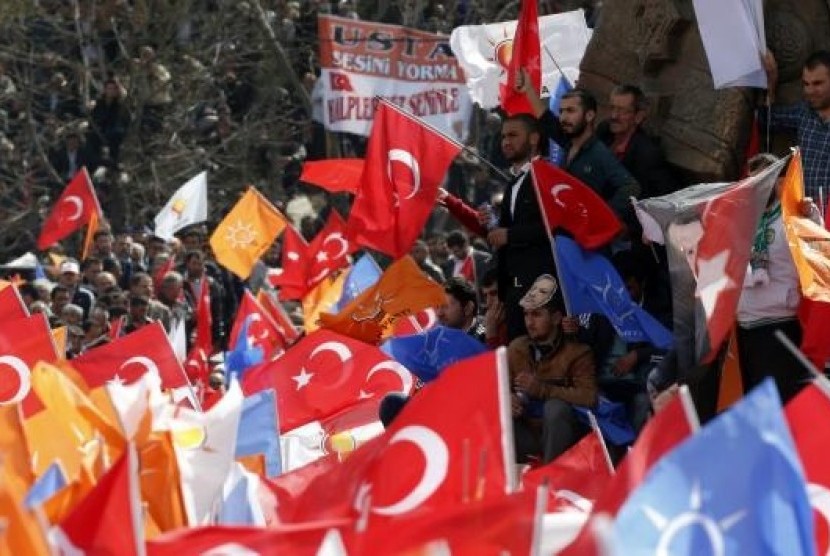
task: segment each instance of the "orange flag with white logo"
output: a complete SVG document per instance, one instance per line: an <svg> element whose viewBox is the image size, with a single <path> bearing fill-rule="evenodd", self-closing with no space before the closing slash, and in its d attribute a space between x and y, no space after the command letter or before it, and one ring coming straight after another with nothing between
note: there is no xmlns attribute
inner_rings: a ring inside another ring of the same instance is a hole
<svg viewBox="0 0 830 556"><path fill-rule="evenodd" d="M386 333L390 333L395 321L400 317L416 313L426 308L439 306L444 303L446 297L443 287L426 276L410 256L406 255L388 267L376 284L364 291L336 315L326 313L320 314L320 326L372 344L378 344Z"/></svg>
<svg viewBox="0 0 830 556"><path fill-rule="evenodd" d="M255 188L251 187L216 228L210 239L210 244L218 262L244 280L249 277L255 264L288 224L286 218L261 194Z"/></svg>
<svg viewBox="0 0 830 556"><path fill-rule="evenodd" d="M796 151L791 160L784 182L781 194L782 213L790 249L799 277L803 296L814 301L830 302L830 233L826 229L807 218L801 216L800 204L804 199L804 186L800 151Z"/></svg>

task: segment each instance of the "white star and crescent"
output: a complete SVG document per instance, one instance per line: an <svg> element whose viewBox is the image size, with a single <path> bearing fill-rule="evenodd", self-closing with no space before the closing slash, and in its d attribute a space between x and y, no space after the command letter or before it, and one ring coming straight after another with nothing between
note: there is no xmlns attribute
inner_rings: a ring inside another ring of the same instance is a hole
<svg viewBox="0 0 830 556"><path fill-rule="evenodd" d="M343 364L352 357L352 353L346 345L340 342L332 341L328 341L320 344L313 349L309 355L306 362L307 364L322 352L328 351L334 353L340 360ZM299 374L291 377L297 384L296 390L298 391L308 385L315 373L311 373L306 370L305 366L302 366Z"/></svg>
<svg viewBox="0 0 830 556"><path fill-rule="evenodd" d="M18 357L11 355L4 355L0 357L0 365L4 365L14 371L18 378L19 384L17 391L9 398L4 400L0 400L0 405L14 404L23 400L28 394L31 388L30 369L26 363Z"/></svg>
<svg viewBox="0 0 830 556"><path fill-rule="evenodd" d="M726 268L730 255L729 251L722 251L709 259L698 258L697 294L700 299L707 317L711 317L713 313L720 295L726 290L735 288L736 284L726 272Z"/></svg>
<svg viewBox="0 0 830 556"><path fill-rule="evenodd" d="M74 208L72 213L65 218L71 221L75 221L79 220L83 212L84 205L83 200L79 197L75 195L71 195L64 198L63 202L73 206Z"/></svg>
<svg viewBox="0 0 830 556"><path fill-rule="evenodd" d="M397 186L396 181L393 177L392 168L392 163L397 162L401 163L408 167L411 173L412 179L412 188L410 192L402 198L406 200L413 198L419 192L421 184L420 174L420 166L416 157L410 151L395 148L388 151L387 156L387 173L389 180L393 185ZM395 187L395 195L397 198L397 187Z"/></svg>

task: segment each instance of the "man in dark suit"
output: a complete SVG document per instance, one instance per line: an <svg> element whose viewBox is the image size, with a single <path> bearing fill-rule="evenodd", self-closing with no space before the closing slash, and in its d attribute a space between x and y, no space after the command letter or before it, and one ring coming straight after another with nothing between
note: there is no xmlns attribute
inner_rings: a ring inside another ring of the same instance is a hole
<svg viewBox="0 0 830 556"><path fill-rule="evenodd" d="M502 152L510 164L510 172L513 178L504 195L497 227L488 233L488 243L497 250L499 283L498 293L505 305L508 339L513 339L526 334L523 310L518 304L537 276L544 274L556 275L549 236L546 231L529 171L531 160L538 156L541 137L538 120L530 114L518 114L505 119L502 126Z"/></svg>
<svg viewBox="0 0 830 556"><path fill-rule="evenodd" d="M82 167L86 166L91 175L95 170L92 158L84 147L79 133L71 130L66 136L62 146L51 153L50 161L55 170L63 180L68 182Z"/></svg>
<svg viewBox="0 0 830 556"><path fill-rule="evenodd" d="M447 247L452 254L449 260L452 262L452 277L463 277L475 287L477 292L480 287L480 279L490 267L492 258L489 253L477 250L472 247L466 234L460 230L454 230L447 235Z"/></svg>
<svg viewBox="0 0 830 556"><path fill-rule="evenodd" d="M641 127L647 116L647 101L641 89L633 85L619 85L611 91L609 106L609 118L598 125L596 135L611 151L641 186L641 199L668 194L679 188L679 184L666 162L659 146L655 140L644 131Z"/></svg>

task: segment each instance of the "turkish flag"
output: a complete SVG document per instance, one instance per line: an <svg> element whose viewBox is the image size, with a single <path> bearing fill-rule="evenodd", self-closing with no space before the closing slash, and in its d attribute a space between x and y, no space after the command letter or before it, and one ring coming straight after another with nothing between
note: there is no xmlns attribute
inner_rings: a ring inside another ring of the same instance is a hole
<svg viewBox="0 0 830 556"><path fill-rule="evenodd" d="M71 365L76 369L90 388L96 388L117 377L127 383L132 383L145 373L152 370L157 371L161 379L162 388L176 388L187 384L185 374L178 359L160 322L154 322L109 343L86 351L71 361Z"/></svg>
<svg viewBox="0 0 830 556"><path fill-rule="evenodd" d="M37 247L42 250L54 244L89 223L93 215L101 216L101 209L94 189L87 170L84 166L75 175L59 197L44 224L37 242Z"/></svg>
<svg viewBox="0 0 830 556"><path fill-rule="evenodd" d="M370 397L381 397L390 392L398 391L408 394L411 390L414 380L408 370L374 346L322 329L307 336L294 345L279 359L261 364L250 369L244 375L242 387L246 395L269 388L276 389L280 431L285 432L312 421L324 419Z"/></svg>
<svg viewBox="0 0 830 556"><path fill-rule="evenodd" d="M139 473L135 451L131 443L120 458L100 479L93 489L59 524L57 529L53 531L53 537L61 553L108 554L138 555L144 552L141 548L143 541L143 522L141 502L138 498L139 487L138 483Z"/></svg>
<svg viewBox="0 0 830 556"><path fill-rule="evenodd" d="M349 255L356 250L356 246L352 245L345 237L346 223L338 212L332 209L326 224L309 245L309 264L307 268L307 289L311 289L335 271L349 264Z"/></svg>
<svg viewBox="0 0 830 556"><path fill-rule="evenodd" d="M537 493L535 488L482 501L471 501L467 503L440 508L427 514L392 518L380 527L371 527L362 535L354 535L356 553L362 548L371 553L373 548L383 547L383 552L389 554L444 554L509 555L534 554L535 531L542 517L537 510ZM438 546L446 550L434 550Z"/></svg>
<svg viewBox="0 0 830 556"><path fill-rule="evenodd" d="M827 554L830 547L830 468L827 464L827 448L830 437L825 425L830 419L830 399L825 380L822 385L813 384L806 387L786 405L784 409L793 438L807 478L807 489L810 502L814 509L817 554Z"/></svg>
<svg viewBox="0 0 830 556"><path fill-rule="evenodd" d="M603 199L588 186L558 167L543 160L534 160L531 167L534 185L549 233L553 233L557 228L561 228L571 234L576 242L586 249L596 249L608 243L621 232L622 226L616 215Z"/></svg>
<svg viewBox="0 0 830 556"><path fill-rule="evenodd" d="M330 72L330 86L333 91L354 91L353 87L350 82L349 76L345 73L335 72Z"/></svg>
<svg viewBox="0 0 830 556"><path fill-rule="evenodd" d="M356 158L345 158L341 159L334 159L304 162L300 179L301 181L315 185L333 193L344 192L355 194L360 187L361 179L364 167L364 160Z"/></svg>
<svg viewBox="0 0 830 556"><path fill-rule="evenodd" d="M467 501L482 501L502 497L516 488L512 422L508 406L509 392L504 348L459 362L448 368L439 379L429 384L410 400L405 409L382 435L358 448L341 464L315 476L295 499L279 505L280 518L287 522L296 522L343 517L358 518L370 528L384 525L389 519L457 507Z"/></svg>
<svg viewBox="0 0 830 556"><path fill-rule="evenodd" d="M274 353L286 347L283 335L279 331L276 324L268 313L263 309L250 291L246 289L242 297L231 332L229 346L237 346L238 337L246 321L248 321L248 333L252 346L261 348L266 360L271 358Z"/></svg>
<svg viewBox="0 0 830 556"><path fill-rule="evenodd" d="M545 483L549 494L548 511L571 509L575 508L589 513L593 504L603 493L614 476L614 472L604 447L602 437L598 431L592 431L555 460L543 466L530 470L521 477L524 489L531 490Z"/></svg>
<svg viewBox="0 0 830 556"><path fill-rule="evenodd" d="M646 424L633 446L617 469L614 477L606 486L594 505L590 519L602 513L613 518L625 502L631 492L636 489L656 462L696 431L699 427L694 407L686 387L682 387L678 394ZM559 554L569 555L598 554L597 550L592 548L594 544L593 527L589 521L572 544Z"/></svg>
<svg viewBox="0 0 830 556"><path fill-rule="evenodd" d="M526 70L535 90L540 92L541 78L541 52L538 21L538 0L522 0L518 21L512 44L512 52L508 72L506 84L500 84L500 99L502 108L510 115L521 113L533 114L533 110L524 94L515 91L517 73L522 68Z"/></svg>
<svg viewBox="0 0 830 556"><path fill-rule="evenodd" d="M299 334L279 301L274 299L272 295L261 288L258 292L256 298L263 310L270 315L276 326L277 331L282 337L284 346L290 346L299 338Z"/></svg>
<svg viewBox="0 0 830 556"><path fill-rule="evenodd" d="M199 291L199 296L196 306L196 326L195 339L193 347L203 350L204 354L209 354L213 353L213 339L210 288L207 276L203 276L200 282Z"/></svg>
<svg viewBox="0 0 830 556"><path fill-rule="evenodd" d="M461 150L461 145L425 126L417 119L391 104L381 100L375 113L361 185L354 202L348 223L348 238L356 244L375 249L397 259L408 253L412 245L421 233L428 217L436 203L438 188L451 162Z"/></svg>
<svg viewBox="0 0 830 556"><path fill-rule="evenodd" d="M401 318L396 322L392 336L397 337L408 336L420 333L431 329L438 325L437 311L433 308L428 308L420 311L415 314L406 316L405 318Z"/></svg>
<svg viewBox="0 0 830 556"><path fill-rule="evenodd" d="M279 288L279 298L288 300L301 299L307 292L307 269L310 263L311 254L307 243L295 228L289 224L284 231L281 258L282 273L269 279L275 288Z"/></svg>
<svg viewBox="0 0 830 556"><path fill-rule="evenodd" d="M345 548L349 522L341 519L294 525L284 525L272 524L268 528L233 526L207 526L176 530L147 541L147 556L180 556L184 554L210 554L217 555L244 554L271 555L290 554L296 556L314 556L320 554L346 554ZM343 552L338 552L336 548L342 548Z"/></svg>
<svg viewBox="0 0 830 556"><path fill-rule="evenodd" d="M49 363L55 362L58 358L54 342L47 319L43 313L37 313L31 316L0 321L0 404L11 404L22 402L23 413L26 418L39 411L43 406L31 387L31 372L37 362L42 361Z"/></svg>
<svg viewBox="0 0 830 556"><path fill-rule="evenodd" d="M13 283L0 290L0 322L12 319L17 319L29 317L29 312L22 299L17 288Z"/></svg>

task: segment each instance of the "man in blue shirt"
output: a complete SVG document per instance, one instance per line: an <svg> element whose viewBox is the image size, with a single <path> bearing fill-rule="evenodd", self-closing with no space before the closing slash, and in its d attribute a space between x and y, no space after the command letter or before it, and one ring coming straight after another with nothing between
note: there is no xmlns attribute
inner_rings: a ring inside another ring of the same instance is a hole
<svg viewBox="0 0 830 556"><path fill-rule="evenodd" d="M813 53L806 60L802 71L803 101L790 105L776 105L771 107L771 122L773 127L792 129L796 131L798 144L801 148L805 190L805 195L817 200L823 197L819 192L824 187L830 187L830 51L821 50ZM768 89L769 101L774 103L778 74L777 62L771 52L767 51L764 63L767 72L769 85Z"/></svg>

